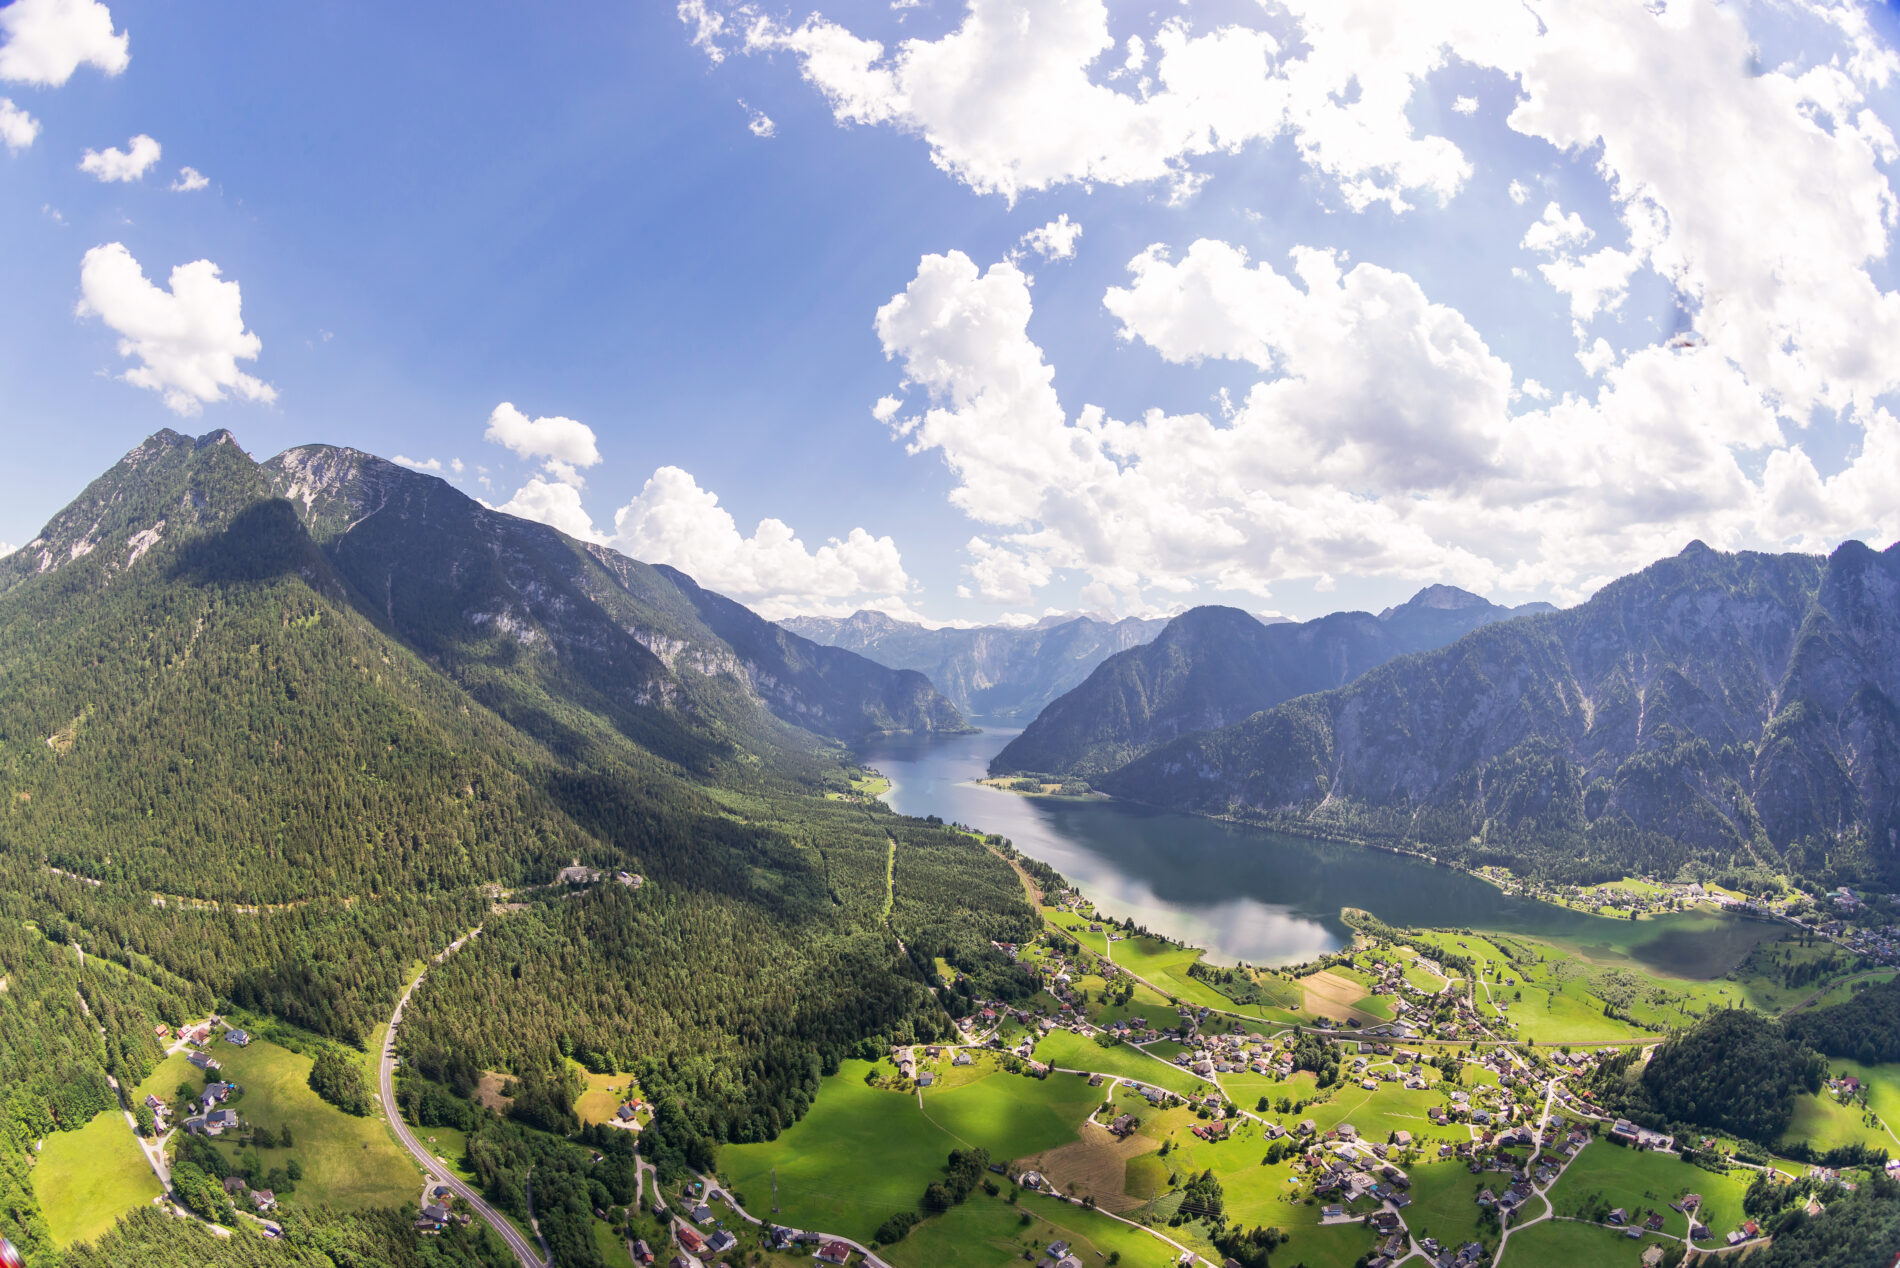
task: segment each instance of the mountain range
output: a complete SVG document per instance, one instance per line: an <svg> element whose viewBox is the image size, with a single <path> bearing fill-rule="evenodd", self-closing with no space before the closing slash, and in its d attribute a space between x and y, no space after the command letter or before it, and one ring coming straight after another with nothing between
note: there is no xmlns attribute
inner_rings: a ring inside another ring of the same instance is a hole
<svg viewBox="0 0 1900 1268"><path fill-rule="evenodd" d="M872 611L860 611L846 618L798 616L780 622L785 628L821 644L845 648L892 667L919 670L966 715L1002 719L1030 718L1079 683L1107 657L1151 640L1167 623L1164 618L1111 618L1075 613L1048 616L1032 625L934 629Z"/></svg>
<svg viewBox="0 0 1900 1268"><path fill-rule="evenodd" d="M1578 607L1485 625L1436 650L1389 661L1345 686L1291 700L1215 729L1177 736L1095 781L1110 794L1180 810L1233 815L1301 831L1425 849L1464 860L1582 878L1664 871L1696 857L1813 876L1900 876L1900 545L1879 553L1851 540L1829 555L1720 553L1700 543L1608 585Z"/></svg>
<svg viewBox="0 0 1900 1268"><path fill-rule="evenodd" d="M1030 772L1095 780L1177 737L1226 726L1290 698L1342 685L1397 656L1439 647L1480 626L1551 608L1546 603L1504 608L1454 586L1435 585L1423 589L1409 601L1380 613L1339 612L1304 622L1265 623L1236 608L1201 606L1173 618L1152 642L1109 657L1078 686L1052 703L991 762L991 775Z"/></svg>

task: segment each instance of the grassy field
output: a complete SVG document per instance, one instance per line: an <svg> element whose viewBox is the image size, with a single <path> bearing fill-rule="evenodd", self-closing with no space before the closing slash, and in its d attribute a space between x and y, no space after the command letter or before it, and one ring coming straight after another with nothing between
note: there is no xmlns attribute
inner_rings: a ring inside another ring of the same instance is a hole
<svg viewBox="0 0 1900 1268"><path fill-rule="evenodd" d="M1495 1248L1497 1236L1495 1228L1482 1238L1478 1230L1479 1209L1474 1198L1481 1189L1489 1187L1495 1191L1508 1179L1493 1173L1473 1176L1462 1161L1448 1161L1414 1167L1410 1170L1413 1204L1405 1213L1407 1225L1416 1236L1433 1236L1446 1246L1456 1246L1471 1240L1480 1240Z"/></svg>
<svg viewBox="0 0 1900 1268"><path fill-rule="evenodd" d="M1185 1002L1251 1017L1277 1021L1296 1020L1299 1014L1263 1004L1239 1005L1207 984L1191 977L1187 969L1204 955L1200 949L1180 946L1157 939L1138 936L1113 944L1112 960L1161 990ZM1285 993L1283 987L1269 988L1276 996Z"/></svg>
<svg viewBox="0 0 1900 1268"><path fill-rule="evenodd" d="M312 1060L260 1039L242 1049L218 1041L212 1048L223 1065L222 1077L241 1086L244 1094L231 1104L246 1124L260 1125L279 1133L287 1123L293 1132L294 1147L259 1151L266 1167L295 1156L305 1171L292 1200L301 1204L324 1203L349 1210L410 1202L419 1187L419 1171L376 1116L360 1118L345 1114L320 1099L307 1085ZM220 1143L221 1150L234 1159L240 1151L239 1145ZM163 1079L164 1066L153 1077Z"/></svg>
<svg viewBox="0 0 1900 1268"><path fill-rule="evenodd" d="M1185 1095L1214 1090L1214 1085L1170 1063L1128 1044L1103 1049L1091 1038L1063 1030L1056 1030L1043 1037L1035 1051L1037 1059L1063 1069L1082 1069L1131 1078Z"/></svg>
<svg viewBox="0 0 1900 1268"><path fill-rule="evenodd" d="M582 1082L584 1089L573 1105L583 1124L592 1125L610 1121L627 1096L639 1097L637 1085L631 1074L598 1074L589 1071L570 1058L567 1064Z"/></svg>
<svg viewBox="0 0 1900 1268"><path fill-rule="evenodd" d="M1077 1128L1100 1099L1099 1090L1070 1075L1037 1080L1007 1074L992 1066L987 1076L953 1089L926 1091L922 1108L916 1094L886 1091L864 1084L867 1063L847 1060L839 1074L825 1080L813 1108L774 1142L726 1146L719 1152L719 1168L733 1188L768 1207L775 1169L782 1219L791 1224L834 1231L866 1241L884 1220L900 1210L915 1210L927 1184L940 1177L949 1152L962 1145L986 1148L1000 1161L1059 1146L1075 1138Z"/></svg>
<svg viewBox="0 0 1900 1268"><path fill-rule="evenodd" d="M1718 1239L1744 1220L1741 1201L1752 1175L1744 1171L1719 1174L1699 1168L1670 1155L1627 1149L1601 1142L1588 1146L1570 1165L1550 1195L1557 1215L1578 1216L1598 1195L1608 1207L1624 1207L1634 1222L1651 1209L1665 1216L1665 1231L1679 1236L1687 1233L1687 1220L1667 1205L1689 1191L1703 1195L1702 1218Z"/></svg>
<svg viewBox="0 0 1900 1268"><path fill-rule="evenodd" d="M97 1114L80 1132L55 1132L46 1138L31 1177L53 1239L59 1246L93 1240L104 1233L123 1215L160 1195L160 1187L122 1114L116 1109Z"/></svg>
<svg viewBox="0 0 1900 1268"><path fill-rule="evenodd" d="M897 1268L997 1268L1024 1262L1023 1251L1032 1249L1039 1258L1043 1248L1056 1239L1069 1242L1085 1263L1103 1264L1109 1254L1120 1253L1119 1264L1135 1268L1159 1268L1173 1263L1178 1253L1158 1239L1100 1213L1026 1193L1016 1206L978 1191L966 1202L917 1226L904 1240L878 1252Z"/></svg>
<svg viewBox="0 0 1900 1268"><path fill-rule="evenodd" d="M1869 1107L1884 1120L1891 1130L1900 1134L1900 1064L1892 1064L1865 1066L1855 1062L1834 1059L1829 1062L1836 1074L1858 1076L1867 1087ZM1900 1154L1900 1143L1889 1141L1887 1145L1890 1153Z"/></svg>
<svg viewBox="0 0 1900 1268"><path fill-rule="evenodd" d="M1645 1247L1664 1240L1646 1235L1638 1240L1629 1238L1623 1233L1589 1224L1558 1220L1546 1220L1513 1233L1506 1244L1501 1268L1552 1268L1555 1264L1567 1268L1639 1268Z"/></svg>
<svg viewBox="0 0 1900 1268"><path fill-rule="evenodd" d="M1783 1142L1803 1141L1820 1151L1857 1143L1894 1152L1900 1147L1881 1126L1865 1123L1863 1112L1858 1105L1840 1103L1824 1089L1820 1094L1804 1094L1796 1100L1794 1116L1782 1138Z"/></svg>

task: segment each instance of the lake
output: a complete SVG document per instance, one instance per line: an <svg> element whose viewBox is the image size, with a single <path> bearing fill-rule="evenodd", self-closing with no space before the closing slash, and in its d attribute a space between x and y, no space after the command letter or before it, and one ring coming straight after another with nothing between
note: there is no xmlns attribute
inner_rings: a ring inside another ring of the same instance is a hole
<svg viewBox="0 0 1900 1268"><path fill-rule="evenodd" d="M1351 939L1341 908L1358 907L1394 925L1514 932L1562 940L1601 962L1630 961L1660 973L1696 978L1718 977L1780 928L1761 921L1701 912L1633 923L1594 916L1511 895L1470 874L1375 850L1302 838L1105 800L1028 797L980 785L989 761L1020 730L985 725L979 734L893 738L866 745L858 756L893 780L885 801L902 814L931 815L1009 838L1019 851L1052 865L1107 913L1208 951L1210 961L1270 965L1298 962L1338 949Z"/></svg>

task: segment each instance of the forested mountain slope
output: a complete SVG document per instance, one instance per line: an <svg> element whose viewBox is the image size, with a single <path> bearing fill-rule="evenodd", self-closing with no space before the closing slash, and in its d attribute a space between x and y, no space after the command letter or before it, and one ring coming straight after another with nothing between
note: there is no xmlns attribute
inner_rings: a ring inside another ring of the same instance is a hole
<svg viewBox="0 0 1900 1268"><path fill-rule="evenodd" d="M1580 607L1485 627L1438 651L1393 661L1342 689L1296 699L1222 730L1167 744L1106 779L1105 788L1125 797L1199 812L1236 813L1308 831L1426 847L1441 854L1574 876L1620 875L1624 869L1669 870L1694 856L1820 873L1896 876L1900 827L1900 547L1880 553L1850 541L1828 556L1717 553L1701 544L1609 585Z"/></svg>
<svg viewBox="0 0 1900 1268"><path fill-rule="evenodd" d="M565 751L584 740L545 712L542 694L576 700L642 743L698 767L727 745L757 748L759 738L779 747L798 742L772 719L847 741L878 732L962 729L961 717L919 674L894 671L860 657L816 646L701 588L676 570L648 566L601 546L585 545L540 524L488 510L443 481L350 449L306 445L281 453L263 466L274 490L295 506L337 571L418 651L462 680L487 703ZM519 699L508 680L532 682L540 691Z"/></svg>
<svg viewBox="0 0 1900 1268"><path fill-rule="evenodd" d="M1087 615L1047 618L1028 627L999 626L931 629L872 611L860 611L847 618L796 617L780 622L784 627L820 643L845 648L892 667L919 670L965 714L1003 718L1031 718L1054 699L1076 686L1108 656L1151 640L1167 623L1161 619L1126 618L1114 622Z"/></svg>
<svg viewBox="0 0 1900 1268"><path fill-rule="evenodd" d="M946 1032L950 1019L924 984L934 956L997 973L989 939L1020 940L1036 919L1007 864L966 836L821 796L845 783L834 741L892 727L962 726L956 712L920 679L784 633L686 580L484 509L440 483L351 451L306 448L258 465L224 432L194 440L164 432L136 448L0 567L0 979L0 1010L44 997L32 975L79 959L20 930L27 920L84 950L87 963L133 967L126 998L140 1026L225 999L357 1045L384 1019L412 966L479 924L485 932L423 984L404 1032L417 1070L443 1070L446 1052L558 1089L572 1053L634 1069L667 1118L658 1140L703 1153L725 1136L768 1134L803 1111L821 1072L863 1043ZM79 1126L62 1107L132 1056L124 1046L87 1054L82 1070L36 1025L11 1065L8 1024L0 1049L10 1097L0 1138L0 1236L30 1240L37 1219L19 1149L32 1133ZM551 882L574 860L606 870L606 881L576 893ZM619 868L645 877L639 889L612 882ZM890 832L907 844L892 874Z"/></svg>
<svg viewBox="0 0 1900 1268"><path fill-rule="evenodd" d="M1344 611L1302 623L1265 624L1236 608L1201 606L1173 619L1153 642L1108 658L1077 688L1051 703L991 764L991 774L1035 772L1096 778L1179 736L1224 726L1292 697L1341 685L1397 655L1438 647L1472 629L1549 605L1504 608L1450 586L1431 586L1404 604L1377 614Z"/></svg>

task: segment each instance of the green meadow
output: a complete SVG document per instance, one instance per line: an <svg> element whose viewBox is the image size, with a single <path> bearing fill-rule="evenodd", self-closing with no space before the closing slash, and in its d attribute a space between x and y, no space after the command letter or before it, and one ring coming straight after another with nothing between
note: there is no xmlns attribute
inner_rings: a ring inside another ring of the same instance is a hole
<svg viewBox="0 0 1900 1268"><path fill-rule="evenodd" d="M1502 1268L1608 1268L1638 1268L1646 1246L1657 1243L1671 1245L1663 1239L1649 1236L1631 1239L1623 1231L1564 1220L1546 1220L1512 1233L1506 1244Z"/></svg>
<svg viewBox="0 0 1900 1268"><path fill-rule="evenodd" d="M997 1161L1006 1161L1067 1143L1102 1097L1081 1078L1056 1075L1044 1080L1008 1074L992 1063L984 1075L958 1087L917 1093L883 1090L864 1083L870 1064L847 1060L838 1074L827 1079L807 1116L771 1142L724 1146L719 1153L719 1169L732 1188L758 1207L769 1209L775 1174L781 1219L794 1225L837 1232L867 1242L880 1224L899 1211L916 1210L926 1186L940 1177L950 1151L965 1146L986 1148Z"/></svg>
<svg viewBox="0 0 1900 1268"><path fill-rule="evenodd" d="M1627 1149L1600 1141L1587 1146L1569 1166L1550 1194L1556 1215L1579 1217L1599 1196L1605 1206L1626 1208L1633 1223L1652 1209L1665 1216L1664 1231L1680 1237L1688 1232L1686 1218L1667 1206L1689 1191L1702 1195L1701 1217L1718 1239L1743 1222L1742 1197L1754 1175L1742 1169L1721 1175L1695 1166L1672 1155Z"/></svg>
<svg viewBox="0 0 1900 1268"><path fill-rule="evenodd" d="M1104 1048L1089 1037L1058 1028L1043 1037L1035 1049L1036 1058L1062 1069L1078 1069L1130 1078L1184 1095L1216 1091L1216 1085L1133 1045L1125 1044Z"/></svg>
<svg viewBox="0 0 1900 1268"><path fill-rule="evenodd" d="M120 1217L159 1196L161 1188L122 1113L115 1109L100 1113L78 1132L54 1132L45 1139L31 1177L53 1239L59 1246L93 1240L109 1230Z"/></svg>
<svg viewBox="0 0 1900 1268"><path fill-rule="evenodd" d="M343 1113L317 1096L307 1085L312 1059L260 1038L244 1049L216 1040L208 1049L223 1065L217 1076L241 1086L243 1093L230 1104L247 1126L262 1125L278 1135L287 1124L293 1135L293 1147L256 1150L266 1169L296 1157L305 1172L291 1200L300 1204L327 1204L348 1210L400 1204L412 1200L420 1185L419 1171L377 1116L361 1118ZM187 1064L182 1054L167 1059L139 1089L139 1097L150 1091L169 1101L181 1081L201 1087L205 1077ZM227 1157L236 1158L247 1147L221 1139L217 1144Z"/></svg>

